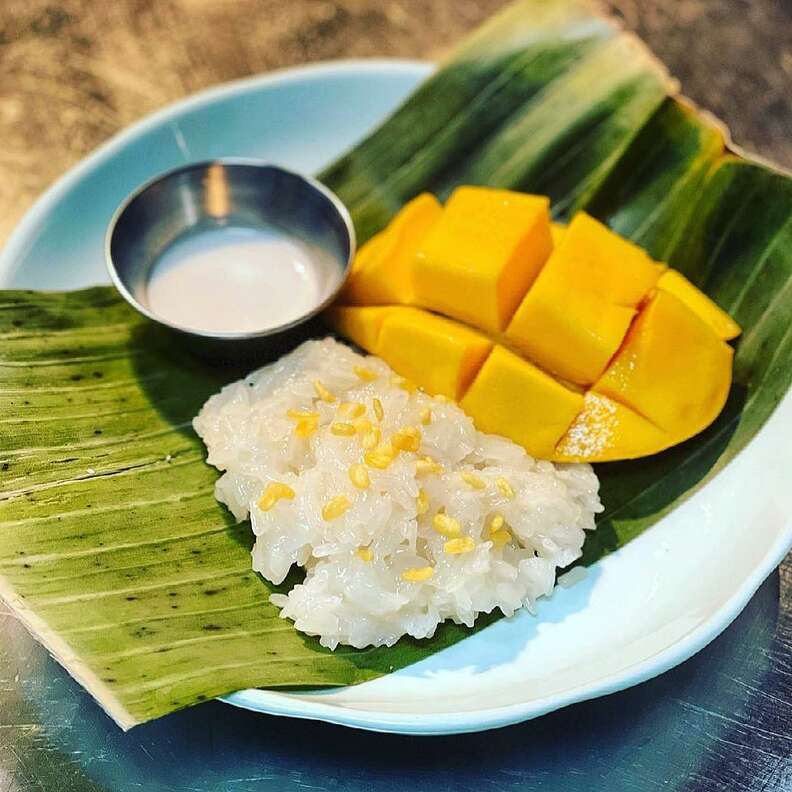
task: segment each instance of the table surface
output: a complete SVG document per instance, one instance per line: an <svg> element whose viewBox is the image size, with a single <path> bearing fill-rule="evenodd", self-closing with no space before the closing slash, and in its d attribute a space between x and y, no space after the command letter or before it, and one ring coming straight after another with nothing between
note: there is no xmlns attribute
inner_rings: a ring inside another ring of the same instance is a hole
<svg viewBox="0 0 792 792"><path fill-rule="evenodd" d="M792 559L789 555L730 628L701 653L677 669L626 692L573 707L529 723L488 734L427 739L372 735L319 724L263 717L211 703L122 734L6 612L0 611L0 792L39 790L288 790L581 790L792 790ZM207 85L291 64L336 58L376 56L433 57L502 4L501 0L297 0L286 5L280 0L2 0L0 22L0 245L37 194L61 173L113 133L147 113ZM792 4L787 0L615 0L601 4L641 35L679 78L687 95L728 122L737 143L792 168Z"/></svg>

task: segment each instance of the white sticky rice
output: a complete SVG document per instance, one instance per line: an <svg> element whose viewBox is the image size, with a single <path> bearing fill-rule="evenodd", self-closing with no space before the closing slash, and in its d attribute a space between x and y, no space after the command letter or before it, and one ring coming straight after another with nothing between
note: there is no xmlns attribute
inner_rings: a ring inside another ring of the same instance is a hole
<svg viewBox="0 0 792 792"><path fill-rule="evenodd" d="M504 438L480 433L459 406L395 384L394 374L381 359L362 356L332 338L307 342L278 362L228 386L208 400L193 424L208 448L208 462L224 472L216 484L216 495L240 521L250 517L255 537L252 567L273 583L281 583L294 564L305 568L306 578L286 595L272 595L271 599L301 632L319 636L322 644L333 649L340 643L358 647L392 645L404 634L426 639L446 618L472 627L478 614L499 609L508 616L552 591L557 570L579 557L586 530L594 529L594 515L602 509L598 496L598 480L589 465L563 465L534 460L521 447ZM348 469L363 458L360 436L338 436L330 431L341 402L359 402L366 406L365 417L381 428L383 440L407 425L420 428L421 442L418 452L402 451L387 469L367 467L371 485L363 491L352 485ZM454 555L446 551L449 538L435 531L432 519L439 511L457 520L472 550ZM318 430L308 438L297 437L289 409L316 411L320 414ZM294 490L294 499L281 499L267 511L257 506L266 487L273 482L282 482ZM352 506L337 519L323 519L323 506L341 494ZM492 517L500 514L512 538L504 544L490 541ZM426 455L442 465L442 472L417 475L418 460ZM432 567L429 579L414 582L403 577L406 571ZM317 398L316 380L337 397L333 403ZM463 479L462 473L471 473L486 485L479 490ZM428 510L419 516L418 499L420 488L428 497ZM353 369L364 366L378 376L366 382ZM383 404L384 416L379 424L372 408L375 397ZM515 493L502 492L504 478ZM530 409L530 405L515 404L515 410Z"/></svg>

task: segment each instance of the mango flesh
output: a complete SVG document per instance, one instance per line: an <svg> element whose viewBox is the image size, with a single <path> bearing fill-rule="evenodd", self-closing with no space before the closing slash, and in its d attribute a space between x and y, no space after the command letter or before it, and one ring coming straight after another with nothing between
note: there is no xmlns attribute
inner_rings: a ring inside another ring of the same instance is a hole
<svg viewBox="0 0 792 792"><path fill-rule="evenodd" d="M413 266L417 249L442 212L442 207L433 195L425 193L416 197L402 208L387 228L372 238L363 246L354 260L351 275L340 297L340 301L346 304L361 305L409 304L413 302Z"/></svg>
<svg viewBox="0 0 792 792"><path fill-rule="evenodd" d="M347 289L366 304L331 308L329 319L339 331L427 390L458 400L480 429L512 438L536 457L566 462L598 462L647 456L684 440L711 424L722 408L731 384L732 349L722 340L739 334L739 327L692 284L589 216L579 212L567 228L550 223L547 200L483 188L459 188L444 210L421 195L399 214L401 235L413 227L415 238L392 236L396 221L359 252ZM394 283L381 287L360 273L373 273ZM515 250L526 271L511 278ZM384 299L391 294L391 304L376 306L371 301ZM508 300L500 300L502 283L507 283ZM526 240L533 240L532 255L527 255Z"/></svg>
<svg viewBox="0 0 792 792"><path fill-rule="evenodd" d="M675 443L673 435L663 431L649 421L625 406L601 394L590 391L585 394L582 409L556 446L553 460L564 462L581 462L594 460L601 462L640 457L655 453Z"/></svg>
<svg viewBox="0 0 792 792"><path fill-rule="evenodd" d="M602 372L624 337L636 312L634 309L610 304L587 292L570 290L563 281L549 278L538 281L520 305L506 332L508 342L527 357L561 378L583 385L593 383Z"/></svg>
<svg viewBox="0 0 792 792"><path fill-rule="evenodd" d="M382 324L377 345L377 353L402 375L422 385L426 391L433 395L441 394L453 400L460 400L492 349L493 343L489 338L459 323L425 311L406 307L393 309Z"/></svg>
<svg viewBox="0 0 792 792"><path fill-rule="evenodd" d="M710 326L714 333L726 341L736 338L741 332L740 326L722 309L705 294L698 289L679 272L669 269L660 278L657 285L659 289L673 294Z"/></svg>
<svg viewBox="0 0 792 792"><path fill-rule="evenodd" d="M363 349L372 354L378 354L378 343L381 328L386 316L398 308L392 306L374 307L356 307L334 306L328 310L326 317L339 333L353 341Z"/></svg>
<svg viewBox="0 0 792 792"><path fill-rule="evenodd" d="M614 234L599 222L581 212L574 218L531 289L527 293L506 330L506 339L523 354L557 376L582 385L589 385L598 378L622 341L635 314L637 305L658 280L659 268L640 248Z"/></svg>
<svg viewBox="0 0 792 792"><path fill-rule="evenodd" d="M477 187L460 187L451 195L441 216L419 246L414 268L414 288L416 304L444 314L491 333L498 333L504 328L517 305L532 283L552 248L549 214L549 200L543 197Z"/></svg>
<svg viewBox="0 0 792 792"><path fill-rule="evenodd" d="M699 432L716 418L725 403L731 383L732 349L713 333L709 325L672 294L658 289L631 327L622 347L602 377L595 383L593 390L627 406L673 436L678 443Z"/></svg>
<svg viewBox="0 0 792 792"><path fill-rule="evenodd" d="M463 410L473 417L476 424L482 431L506 436L523 445L530 454L539 458L554 457L556 445L583 406L583 395L566 387L528 361L498 345L492 351L460 403Z"/></svg>

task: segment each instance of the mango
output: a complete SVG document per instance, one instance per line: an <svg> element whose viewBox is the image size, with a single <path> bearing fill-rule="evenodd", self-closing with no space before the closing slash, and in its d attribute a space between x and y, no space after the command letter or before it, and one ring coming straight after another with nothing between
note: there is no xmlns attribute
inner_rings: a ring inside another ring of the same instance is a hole
<svg viewBox="0 0 792 792"><path fill-rule="evenodd" d="M419 305L439 312L491 333L498 333L503 329L549 255L552 247L549 214L549 200L543 197L478 187L460 187L451 195L441 216L419 246L413 272L415 301Z"/></svg>
<svg viewBox="0 0 792 792"><path fill-rule="evenodd" d="M739 326L690 282L586 214L578 213L567 227L549 221L548 199L479 187L458 188L444 209L430 196L420 196L405 207L392 224L359 251L340 307L333 308L327 316L339 331L430 392L457 400L482 431L500 434L522 444L533 456L564 462L600 462L648 456L686 439L711 424L724 405L731 383L732 349L724 342L740 333Z"/></svg>
<svg viewBox="0 0 792 792"><path fill-rule="evenodd" d="M551 222L551 236L553 248L557 248L560 244L566 231L567 226L564 224L556 222Z"/></svg>
<svg viewBox="0 0 792 792"><path fill-rule="evenodd" d="M473 419L480 430L509 437L524 446L528 453L539 458L553 458L555 446L583 407L583 395L566 387L526 360L498 345L494 348L459 404Z"/></svg>
<svg viewBox="0 0 792 792"><path fill-rule="evenodd" d="M742 328L722 309L705 294L697 288L679 272L669 269L659 279L657 287L674 295L711 327L714 332L723 340L730 340L739 336Z"/></svg>
<svg viewBox="0 0 792 792"><path fill-rule="evenodd" d="M385 319L392 311L399 310L393 306L373 307L355 307L333 306L327 311L326 318L334 327L337 331L371 354L378 354L380 330Z"/></svg>
<svg viewBox="0 0 792 792"><path fill-rule="evenodd" d="M363 245L354 260L350 275L340 298L343 303L356 305L409 304L413 302L413 266L417 249L442 212L442 206L432 194L424 193L413 199L396 214L388 227Z"/></svg>
<svg viewBox="0 0 792 792"><path fill-rule="evenodd" d="M590 391L585 394L582 409L557 445L553 457L555 461L568 462L582 462L594 460L601 462L639 457L658 452L676 442L673 436L665 432L629 408L601 394Z"/></svg>
<svg viewBox="0 0 792 792"><path fill-rule="evenodd" d="M582 212L576 215L533 286L520 304L506 331L506 338L514 347L544 368L562 378L583 385L589 385L599 377L624 338L639 303L657 281L660 273L657 265L639 248L616 235L599 222Z"/></svg>
<svg viewBox="0 0 792 792"><path fill-rule="evenodd" d="M555 375L572 382L584 385L594 382L603 371L623 339L636 312L634 309L607 303L588 292L573 290L549 277L536 284L519 307L506 332L506 338L513 347Z"/></svg>
<svg viewBox="0 0 792 792"><path fill-rule="evenodd" d="M463 395L493 347L492 341L476 331L456 322L422 310L404 307L392 309L383 322L379 333L378 352L394 369L407 378L420 383L426 391L434 395L441 394L458 401Z"/></svg>
<svg viewBox="0 0 792 792"><path fill-rule="evenodd" d="M673 436L675 444L688 438L710 424L720 412L726 400L731 382L732 349L714 334L710 326L671 293L657 290L631 328L622 347L601 378L595 383L593 390L627 406Z"/></svg>

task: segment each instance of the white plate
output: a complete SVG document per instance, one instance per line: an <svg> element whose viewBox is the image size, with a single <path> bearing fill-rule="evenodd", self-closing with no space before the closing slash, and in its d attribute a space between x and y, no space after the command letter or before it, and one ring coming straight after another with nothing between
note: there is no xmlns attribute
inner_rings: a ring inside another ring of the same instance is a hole
<svg viewBox="0 0 792 792"><path fill-rule="evenodd" d="M692 498L630 544L589 569L586 580L541 602L537 618L524 614L497 623L453 647L398 672L358 686L314 692L285 693L247 689L226 698L227 702L262 712L318 719L367 729L417 734L438 734L480 730L515 723L576 702L629 687L683 662L719 634L737 615L792 545L792 493L788 472L792 467L792 398L789 394L750 445L721 473ZM102 240L106 224L117 203L134 188L165 168L218 156L248 156L311 172L332 160L400 102L432 68L424 64L387 61L359 61L305 67L220 87L175 105L134 126L97 151L50 189L27 214L0 258L0 287L71 288L105 282Z"/></svg>

